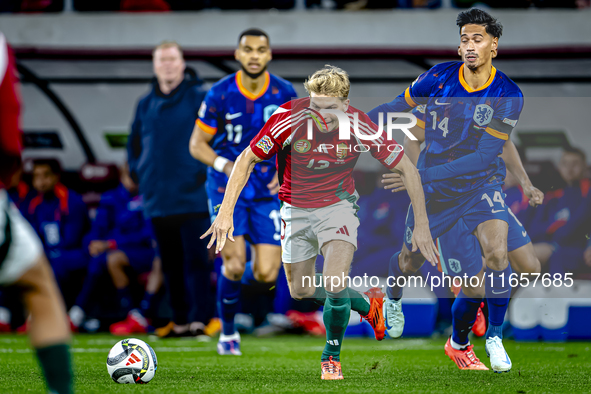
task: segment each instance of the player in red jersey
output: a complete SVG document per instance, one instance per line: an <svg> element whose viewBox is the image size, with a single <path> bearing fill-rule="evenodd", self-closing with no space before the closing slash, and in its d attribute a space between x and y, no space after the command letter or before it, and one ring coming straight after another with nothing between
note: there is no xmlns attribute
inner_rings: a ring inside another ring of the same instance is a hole
<svg viewBox="0 0 591 394"><path fill-rule="evenodd" d="M37 355L43 370L49 390L60 394L72 392L72 374L68 342L71 338L64 305L48 262L43 253L43 247L33 229L22 216L14 204L10 202L6 189L14 185L17 180L15 175L20 167L22 146L19 125L20 106L17 88L17 81L14 58L4 36L0 32L0 286L15 286L20 288L23 302L31 314L29 329L31 344L37 349Z"/></svg>
<svg viewBox="0 0 591 394"><path fill-rule="evenodd" d="M348 97L350 88L347 72L332 66L327 66L311 76L304 85L311 97L291 101L278 108L259 133L237 159L216 219L204 236L212 234L209 247L217 240L216 251L223 249L227 238L233 241L233 215L234 207L255 163L277 156L277 167L281 186L280 190L282 231L282 257L292 297L296 299L311 297L324 305L324 318L327 334L327 341L321 358L322 380L343 379L340 361L340 350L351 309L358 311L373 327L378 340L383 339L385 330L382 313L383 297L382 291L374 287L363 296L349 287L344 279L348 273L357 244L357 228L360 222L356 215L358 195L355 190L352 172L361 152L368 151L387 168L402 175L411 199L418 207L415 216L420 229L412 234L413 250L420 249L427 260L434 262L437 254L428 226L423 192L417 170L395 142L380 134L376 125L362 112L350 106ZM324 256L323 281L316 281L315 262L319 252ZM353 126L355 133L348 132L342 137L340 127L344 121Z"/></svg>

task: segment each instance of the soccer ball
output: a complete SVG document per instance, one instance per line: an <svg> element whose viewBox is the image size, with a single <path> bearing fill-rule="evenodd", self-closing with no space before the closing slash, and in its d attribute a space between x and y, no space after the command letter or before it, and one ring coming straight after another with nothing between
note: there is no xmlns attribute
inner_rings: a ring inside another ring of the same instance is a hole
<svg viewBox="0 0 591 394"><path fill-rule="evenodd" d="M148 344L141 340L133 338L128 338L116 343L110 351L107 360L107 368L111 377L116 383L135 384L145 384L152 380L157 369L157 359L154 351Z"/></svg>

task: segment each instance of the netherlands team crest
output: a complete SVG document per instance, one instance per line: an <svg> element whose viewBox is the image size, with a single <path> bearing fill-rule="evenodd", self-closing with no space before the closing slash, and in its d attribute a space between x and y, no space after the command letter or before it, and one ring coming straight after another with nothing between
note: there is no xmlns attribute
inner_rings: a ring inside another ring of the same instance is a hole
<svg viewBox="0 0 591 394"><path fill-rule="evenodd" d="M300 139L302 140L299 140L295 143L294 148L298 153L303 153L307 152L311 148L311 144L310 141L304 139Z"/></svg>
<svg viewBox="0 0 591 394"><path fill-rule="evenodd" d="M484 126L490 123L493 117L494 110L490 106L486 104L480 104L475 107L475 111L473 116L473 120L480 126Z"/></svg>
<svg viewBox="0 0 591 394"><path fill-rule="evenodd" d="M405 235L406 239L406 242L409 244L413 243L412 242L412 238L413 232L411 228L407 226Z"/></svg>
<svg viewBox="0 0 591 394"><path fill-rule="evenodd" d="M461 269L461 264L459 260L455 259L448 259L448 265L451 270L456 274L460 272L462 268Z"/></svg>

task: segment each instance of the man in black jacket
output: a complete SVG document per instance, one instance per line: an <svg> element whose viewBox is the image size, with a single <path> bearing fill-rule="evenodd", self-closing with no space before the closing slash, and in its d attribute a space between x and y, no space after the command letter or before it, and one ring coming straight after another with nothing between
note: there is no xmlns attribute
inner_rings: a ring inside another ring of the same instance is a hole
<svg viewBox="0 0 591 394"><path fill-rule="evenodd" d="M209 226L209 218L205 186L206 166L192 158L187 147L205 92L194 71L186 68L181 48L176 42L163 42L154 49L153 62L156 80L151 91L139 101L128 144L128 159L131 172L139 184L140 192L143 196L145 213L151 220L161 256L163 271L173 310L174 327L159 333L163 336L179 336L202 335L208 319L211 264L205 242L199 239L199 235L206 231Z"/></svg>

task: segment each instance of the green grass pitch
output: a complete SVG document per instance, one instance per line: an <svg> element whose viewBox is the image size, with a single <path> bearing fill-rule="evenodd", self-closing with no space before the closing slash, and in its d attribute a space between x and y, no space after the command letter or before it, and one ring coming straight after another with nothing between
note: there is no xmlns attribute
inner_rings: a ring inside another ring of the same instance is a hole
<svg viewBox="0 0 591 394"><path fill-rule="evenodd" d="M320 381L320 359L324 339L301 336L282 336L265 339L243 336L243 357L217 356L215 339L208 343L177 339L161 340L146 336L137 336L153 346L158 357L159 365L155 378L148 385L118 385L110 379L105 366L108 350L120 339L109 335L77 335L73 341L76 393L212 393L221 394L237 392L283 393L387 393L391 392L526 393L570 393L591 392L591 342L555 343L516 343L510 340L504 342L513 363L513 371L497 375L489 371L460 371L443 353L444 339L409 339L376 341L371 339L345 339L341 357L345 381ZM44 387L39 368L25 336L1 335L0 340L0 393L43 393ZM490 367L482 339L475 342L476 354Z"/></svg>

